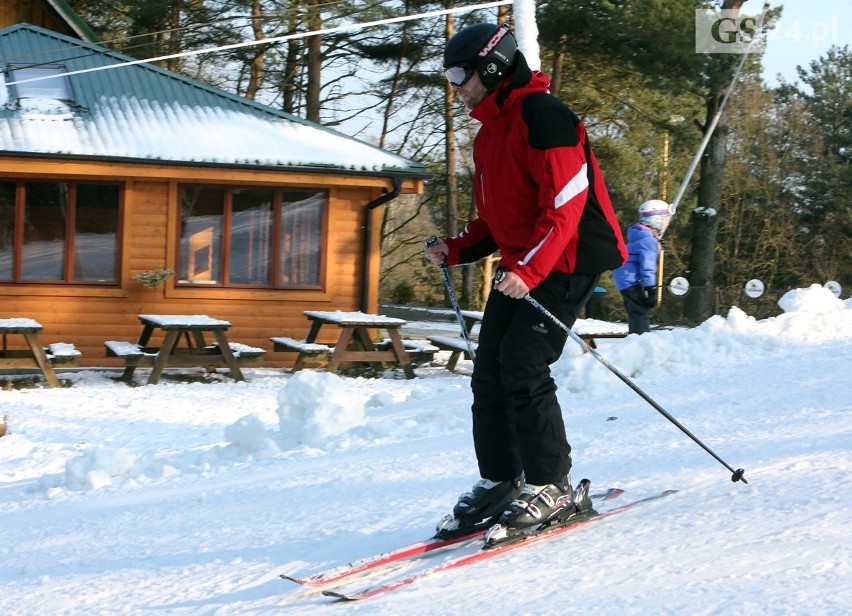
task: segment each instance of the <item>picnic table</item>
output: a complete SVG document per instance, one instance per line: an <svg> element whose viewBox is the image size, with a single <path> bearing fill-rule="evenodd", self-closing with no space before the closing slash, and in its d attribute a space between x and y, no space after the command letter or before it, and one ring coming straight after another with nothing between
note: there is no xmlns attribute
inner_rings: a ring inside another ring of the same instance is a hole
<svg viewBox="0 0 852 616"><path fill-rule="evenodd" d="M577 319L572 329L592 348L597 348L595 339L625 338L628 334L628 324L610 322L594 319ZM469 359L469 354L467 344L463 336L428 335L429 342L442 350L449 350L451 353L446 365L447 370L455 371L458 361L462 355ZM483 319L483 311L460 310L469 336L473 334L474 326ZM471 338L471 345L475 353L477 349L477 342Z"/></svg>
<svg viewBox="0 0 852 616"><path fill-rule="evenodd" d="M433 335L427 336L427 340L432 344L442 350L447 350L451 351L450 357L445 367L449 371L454 372L458 361L463 354L467 359L470 359L470 355L466 340L461 335L455 336ZM460 312L464 321L468 336L472 336L474 326L482 320L483 316L483 311L461 310ZM478 345L476 341L471 338L471 346L475 354Z"/></svg>
<svg viewBox="0 0 852 616"><path fill-rule="evenodd" d="M80 352L76 350L73 344L67 343L55 343L50 345L45 350L40 341L40 333L44 328L39 322L29 318L8 318L0 320L0 334L2 334L2 349L0 349L0 368L37 368L41 371L49 387L60 387L61 384L55 373L53 365L76 365ZM26 348L16 349L8 348L8 336L13 334L22 336L26 344Z"/></svg>
<svg viewBox="0 0 852 616"><path fill-rule="evenodd" d="M367 364L388 362L401 367L407 378L411 379L415 376L408 351L400 336L400 328L406 324L406 320L361 312L331 311L316 311L309 310L303 312L311 324L303 341L287 337L271 337L275 351L299 353L292 369L294 372L303 369L310 359L328 360L325 369L330 372L335 372L342 366L356 364ZM337 341L333 346L315 342L323 325L340 328ZM370 330L385 330L388 335L388 345L378 345L371 336Z"/></svg>
<svg viewBox="0 0 852 616"><path fill-rule="evenodd" d="M213 318L206 315L163 315L147 314L138 317L143 327L137 342L105 341L107 355L122 358L126 364L121 379L130 384L136 368L142 366L152 368L147 384L157 384L165 367L203 367L210 371L218 367L226 367L234 381L245 381L239 365L250 363L260 363L266 354L263 349L228 341L226 332L231 326L230 322ZM156 330L164 332L163 341L159 347L149 346L150 339ZM212 334L216 342L209 344L205 339L205 332ZM186 346L180 345L182 339Z"/></svg>

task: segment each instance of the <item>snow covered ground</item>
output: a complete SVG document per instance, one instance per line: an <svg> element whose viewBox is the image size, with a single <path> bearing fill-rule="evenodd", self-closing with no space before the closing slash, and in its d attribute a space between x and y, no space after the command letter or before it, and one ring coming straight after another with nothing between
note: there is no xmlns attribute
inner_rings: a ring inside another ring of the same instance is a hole
<svg viewBox="0 0 852 616"><path fill-rule="evenodd" d="M118 373L91 371L70 375L71 388L0 391L0 415L6 415L8 432L0 441L0 612L7 615L106 614L273 614L356 611L369 614L762 614L842 614L852 605L852 384L852 300L840 301L819 285L786 294L779 317L757 322L736 308L691 330L660 331L602 343L599 351L734 468L745 467L748 485L729 481L732 474L571 341L554 371L574 452L574 480L589 476L595 489L616 486L627 490L621 502L675 487L679 494L576 530L558 538L431 578L365 602L340 604L277 577L282 573L308 573L429 536L435 523L478 478L469 437L469 379L437 367L418 367L416 380L343 378L309 370L293 375L270 369L247 370L247 383L164 381L157 385L129 387L114 380Z"/></svg>

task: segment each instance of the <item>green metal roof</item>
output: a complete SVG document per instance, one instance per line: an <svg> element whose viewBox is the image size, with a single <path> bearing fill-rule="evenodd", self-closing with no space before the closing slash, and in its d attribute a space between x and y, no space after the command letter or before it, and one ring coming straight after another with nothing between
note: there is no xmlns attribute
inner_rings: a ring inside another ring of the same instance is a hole
<svg viewBox="0 0 852 616"><path fill-rule="evenodd" d="M0 153L28 153L234 165L356 171L374 174L400 173L428 177L425 166L357 139L150 64L125 65L134 58L26 23L0 30L0 69L37 65L59 65L65 68L74 99L70 102L18 99L14 84L3 87L0 96Z"/></svg>

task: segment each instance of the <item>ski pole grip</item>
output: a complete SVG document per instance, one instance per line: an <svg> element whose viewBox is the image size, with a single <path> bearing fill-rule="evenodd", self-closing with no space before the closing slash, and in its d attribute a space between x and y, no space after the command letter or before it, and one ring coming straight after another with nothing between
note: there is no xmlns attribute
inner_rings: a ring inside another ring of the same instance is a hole
<svg viewBox="0 0 852 616"><path fill-rule="evenodd" d="M439 242L439 238L434 235L427 238L424 243L427 247L435 246Z"/></svg>
<svg viewBox="0 0 852 616"><path fill-rule="evenodd" d="M498 267L493 277L492 286L495 286L504 280L506 276L506 271L503 267Z"/></svg>

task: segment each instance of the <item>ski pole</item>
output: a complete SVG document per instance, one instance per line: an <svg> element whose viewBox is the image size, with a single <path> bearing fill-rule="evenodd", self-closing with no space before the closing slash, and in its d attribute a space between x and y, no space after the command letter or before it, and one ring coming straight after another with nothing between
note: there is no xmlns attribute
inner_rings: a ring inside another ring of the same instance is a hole
<svg viewBox="0 0 852 616"><path fill-rule="evenodd" d="M469 335L466 324L461 312L454 290L452 280L449 273L447 264L443 261L440 265L444 281L451 304L454 309L462 334L467 346L469 356L471 361L475 361L475 353ZM425 246L435 246L439 241L437 236L430 236L425 242Z"/></svg>
<svg viewBox="0 0 852 616"><path fill-rule="evenodd" d="M709 448L632 381L607 360L591 347L577 334L568 327L539 302L527 294L523 298L537 310L549 318L564 331L587 352L591 354L621 380L638 394L655 409L683 432L732 473L732 482L742 481L744 483L748 483L744 476L744 469L740 468L735 470ZM494 284L499 283L505 275L505 270L499 269L494 278Z"/></svg>

